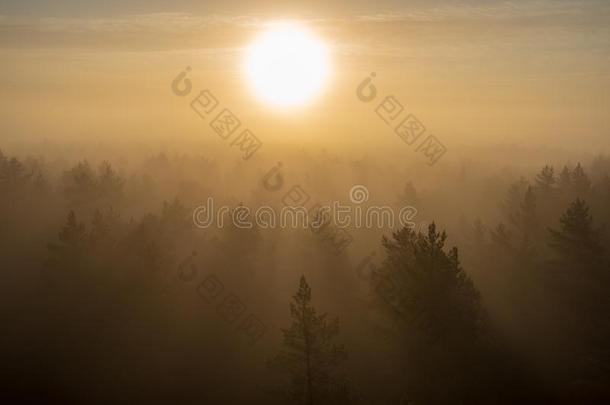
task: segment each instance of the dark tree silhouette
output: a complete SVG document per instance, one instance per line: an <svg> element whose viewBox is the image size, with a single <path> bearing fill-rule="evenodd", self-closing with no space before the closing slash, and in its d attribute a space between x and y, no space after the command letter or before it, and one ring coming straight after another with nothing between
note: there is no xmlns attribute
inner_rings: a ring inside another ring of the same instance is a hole
<svg viewBox="0 0 610 405"><path fill-rule="evenodd" d="M95 175L90 165L87 161L83 161L64 173L63 178L63 191L66 197L71 204L81 204L95 197Z"/></svg>
<svg viewBox="0 0 610 405"><path fill-rule="evenodd" d="M391 239L384 237L382 243L388 255L379 272L381 279L376 279L378 293L385 302L389 304L395 314L408 322L414 322L426 331L431 339L445 339L459 334L462 338L467 334L471 336L475 335L482 325L484 317L480 302L480 297L472 282L460 266L457 247L445 252L446 233L439 233L434 223L429 226L427 235L405 228L393 234Z"/></svg>
<svg viewBox="0 0 610 405"><path fill-rule="evenodd" d="M97 192L100 197L114 198L118 198L122 193L125 180L117 174L109 162L105 161L100 164L98 169L97 186Z"/></svg>
<svg viewBox="0 0 610 405"><path fill-rule="evenodd" d="M293 324L287 329L282 329L283 335L283 348L270 362L270 368L284 372L290 379L289 389L282 392L289 403L307 405L332 404L349 404L349 395L345 379L339 372L340 367L346 358L346 351L342 345L338 345L333 342L339 331L338 319L329 322L326 314L318 314L311 304L311 289L302 275L298 291L293 297L293 302L289 305Z"/></svg>
<svg viewBox="0 0 610 405"><path fill-rule="evenodd" d="M508 219L515 215L519 210L524 197L529 185L525 178L521 177L520 180L515 182L510 185L505 198L502 203L502 207L505 214Z"/></svg>
<svg viewBox="0 0 610 405"><path fill-rule="evenodd" d="M417 207L421 206L417 191L412 181L408 181L405 185L402 192L398 197L398 206L401 207L405 205L409 205Z"/></svg>
<svg viewBox="0 0 610 405"><path fill-rule="evenodd" d="M495 384L509 384L504 373L512 367L497 346L478 292L469 277L460 265L457 248L445 249L447 234L438 232L434 223L429 226L427 234L416 233L406 228L392 234L392 239L384 237L383 242L387 258L374 277L373 285L381 303L395 321L397 336L403 344L404 363L408 365L404 378L404 386L412 399L419 403L499 403L511 400L507 397L500 399ZM515 389L510 395L520 395Z"/></svg>
<svg viewBox="0 0 610 405"><path fill-rule="evenodd" d="M554 173L554 168L550 166L546 165L536 177L535 179L536 185L541 191L547 193L552 190L555 185L556 181Z"/></svg>
<svg viewBox="0 0 610 405"><path fill-rule="evenodd" d="M505 251L510 251L512 247L512 235L510 231L501 221L490 233L492 243L496 246Z"/></svg>
<svg viewBox="0 0 610 405"><path fill-rule="evenodd" d="M610 351L608 345L610 337L610 323L607 316L610 305L607 288L610 283L610 274L605 260L600 228L595 227L593 218L585 201L577 198L560 218L560 230L550 230L550 244L559 259L552 264L561 271L553 281L553 290L560 297L561 316L567 326L564 333L572 337L571 346L568 352L570 356L565 360L569 384L567 389L584 403L607 403L610 397L608 370L610 369Z"/></svg>
<svg viewBox="0 0 610 405"><path fill-rule="evenodd" d="M58 241L48 244L51 255L47 262L48 267L56 270L65 271L72 269L79 265L84 256L84 251L86 247L87 237L86 228L84 224L78 221L75 213L72 209L68 214L66 221L58 235Z"/></svg>
<svg viewBox="0 0 610 405"><path fill-rule="evenodd" d="M104 161L100 165L97 172L92 169L88 161L82 161L64 173L62 178L64 194L71 205L80 205L92 203L109 202L115 202L121 195L125 181L116 172L108 162Z"/></svg>
<svg viewBox="0 0 610 405"><path fill-rule="evenodd" d="M585 172L580 163L579 162L573 171L571 176L573 191L576 196L581 197L586 197L589 192L591 188L591 182L588 176Z"/></svg>
<svg viewBox="0 0 610 405"><path fill-rule="evenodd" d="M573 202L569 208L560 219L560 230L550 230L550 234L551 238L550 245L561 259L568 264L576 265L591 264L599 264L602 257L601 230L594 227L593 220L586 202L580 199Z"/></svg>
<svg viewBox="0 0 610 405"><path fill-rule="evenodd" d="M537 235L539 227L539 223L537 211L536 198L532 187L528 187L517 211L512 214L510 218L511 222L519 232L523 240L529 241L535 238Z"/></svg>

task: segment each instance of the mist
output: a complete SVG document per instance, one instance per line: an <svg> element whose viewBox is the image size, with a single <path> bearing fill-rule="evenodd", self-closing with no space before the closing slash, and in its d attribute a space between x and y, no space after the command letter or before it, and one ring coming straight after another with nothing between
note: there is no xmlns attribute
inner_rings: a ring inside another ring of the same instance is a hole
<svg viewBox="0 0 610 405"><path fill-rule="evenodd" d="M428 4L356 4L349 13L343 3L281 6L267 2L254 12L247 4L210 2L209 10L192 3L60 4L55 10L14 2L0 8L0 309L5 322L0 343L2 394L13 403L398 404L596 404L609 402L610 162L608 107L608 6L591 0L576 6L568 2ZM257 99L243 77L243 52L250 39L272 19L297 18L326 40L334 60L328 86L311 102L292 108L273 108Z"/></svg>

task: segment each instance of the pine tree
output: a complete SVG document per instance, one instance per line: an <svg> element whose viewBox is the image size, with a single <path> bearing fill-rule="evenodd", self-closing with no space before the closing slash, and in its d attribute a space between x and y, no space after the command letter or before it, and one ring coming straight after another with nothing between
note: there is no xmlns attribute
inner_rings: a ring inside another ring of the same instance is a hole
<svg viewBox="0 0 610 405"><path fill-rule="evenodd" d="M578 163L576 167L573 171L571 176L572 180L573 191L577 197L585 197L589 192L591 187L591 183L588 176L585 172L580 163Z"/></svg>
<svg viewBox="0 0 610 405"><path fill-rule="evenodd" d="M172 235L178 233L188 230L192 224L192 218L187 208L183 205L181 201L176 198L170 203L166 201L163 202L160 218L165 230Z"/></svg>
<svg viewBox="0 0 610 405"><path fill-rule="evenodd" d="M100 164L98 170L98 174L96 182L96 185L98 197L113 199L117 198L121 195L125 181L123 178L118 175L109 162L105 161Z"/></svg>
<svg viewBox="0 0 610 405"><path fill-rule="evenodd" d="M593 220L586 202L580 199L576 199L560 219L560 230L550 230L551 241L550 245L565 262L573 264L599 263L601 259L603 251L601 243L601 230L594 227Z"/></svg>
<svg viewBox="0 0 610 405"><path fill-rule="evenodd" d="M72 270L82 265L82 261L86 247L87 237L86 229L84 225L78 221L75 212L71 210L68 215L66 221L58 235L58 242L51 243L47 246L51 252L51 256L46 264L52 268L58 270Z"/></svg>
<svg viewBox="0 0 610 405"><path fill-rule="evenodd" d="M343 346L332 343L339 331L338 320L328 321L326 314L318 314L311 304L311 289L302 275L298 291L293 297L293 302L289 305L293 324L287 329L282 329L283 335L283 349L270 362L271 368L282 372L290 378L290 388L284 392L289 403L294 404L312 405L327 404L349 404L349 396L345 380L338 372L339 368L346 358L346 352Z"/></svg>
<svg viewBox="0 0 610 405"><path fill-rule="evenodd" d="M450 339L459 335L475 335L484 317L480 303L480 296L470 279L460 266L457 247L445 252L446 232L440 233L436 230L436 226L433 222L428 229L428 234L416 233L406 228L394 233L391 239L384 237L382 242L388 256L378 272L384 280L376 279L376 291L398 317L409 323L414 322L425 331L431 339ZM387 289L389 283L394 284Z"/></svg>
<svg viewBox="0 0 610 405"><path fill-rule="evenodd" d="M536 197L531 186L527 188L527 189L517 212L513 213L510 218L511 222L520 233L523 239L527 239L531 241L537 235L539 223L537 212Z"/></svg>
<svg viewBox="0 0 610 405"><path fill-rule="evenodd" d="M554 290L560 294L562 309L561 314L562 322L567 326L566 334L574 333L578 338L572 358L568 358L567 367L576 378L580 378L587 383L598 384L602 387L608 387L607 373L610 362L608 343L610 336L610 324L608 320L608 311L610 307L610 300L608 294L608 287L610 280L609 266L604 261L600 228L595 228L593 218L586 203L580 199L576 199L560 219L560 230L551 230L551 246L555 251L559 259L556 263L561 271L561 276L554 279ZM598 394L605 393L605 399L597 398L594 393L587 403L608 403L608 391L605 389Z"/></svg>
<svg viewBox="0 0 610 405"><path fill-rule="evenodd" d="M69 247L76 248L81 247L85 240L86 233L84 224L78 222L75 212L71 209L67 217L66 224L62 228L59 234L59 240L64 246Z"/></svg>
<svg viewBox="0 0 610 405"><path fill-rule="evenodd" d="M82 204L96 198L96 181L95 174L87 161L83 161L64 173L62 181L63 185L63 190L68 201L72 204Z"/></svg>
<svg viewBox="0 0 610 405"><path fill-rule="evenodd" d="M401 207L407 205L418 207L421 206L417 191L412 181L410 181L405 184L405 186L398 198L398 206Z"/></svg>
<svg viewBox="0 0 610 405"><path fill-rule="evenodd" d="M502 207L506 217L510 219L514 215L519 211L522 202L526 192L529 186L525 178L521 177L519 181L515 182L510 185L506 196L503 202Z"/></svg>
<svg viewBox="0 0 610 405"><path fill-rule="evenodd" d="M427 234L414 232L406 227L394 233L391 238L382 238L387 257L372 279L380 307L391 316L394 334L401 347L398 354L414 373L406 371L404 377L404 386L416 403L438 404L451 403L496 403L495 393L472 390L472 386L488 384L494 368L493 361L496 351L480 296L473 283L460 265L457 248L445 249L447 234L438 232L434 223L429 226Z"/></svg>
<svg viewBox="0 0 610 405"><path fill-rule="evenodd" d="M120 216L111 206L103 210L96 209L92 217L90 230L88 234L89 243L98 250L111 249L118 243L118 237L124 236L118 231L122 230L122 224Z"/></svg>
<svg viewBox="0 0 610 405"><path fill-rule="evenodd" d="M26 169L25 165L15 157L9 159L3 155L0 155L0 191L13 191L27 184L31 181L32 173Z"/></svg>
<svg viewBox="0 0 610 405"><path fill-rule="evenodd" d="M503 248L510 251L512 242L511 237L512 237L511 233L508 229L503 223L499 223L494 230L491 231L491 239L494 244Z"/></svg>
<svg viewBox="0 0 610 405"><path fill-rule="evenodd" d="M126 248L129 253L129 259L133 261L131 265L134 271L143 271L151 273L160 270L172 262L172 251L177 240L176 238L169 235L158 215L148 214L142 218L140 222L131 230L125 239Z"/></svg>
<svg viewBox="0 0 610 405"><path fill-rule="evenodd" d="M556 182L554 172L554 168L550 166L546 165L536 177L535 179L536 185L541 191L547 193L552 190Z"/></svg>

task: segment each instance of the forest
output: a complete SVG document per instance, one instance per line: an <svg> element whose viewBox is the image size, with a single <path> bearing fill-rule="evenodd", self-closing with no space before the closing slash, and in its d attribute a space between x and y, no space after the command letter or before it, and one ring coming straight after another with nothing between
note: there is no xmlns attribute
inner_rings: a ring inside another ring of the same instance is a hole
<svg viewBox="0 0 610 405"><path fill-rule="evenodd" d="M418 169L412 161L387 162L301 150L285 150L280 184L271 188L264 183L276 161L221 160L202 151L133 154L45 147L32 153L0 151L0 242L2 345L1 391L6 403L65 403L296 404L598 404L610 402L610 157L603 155L572 159L555 158L493 166L477 160L448 161L441 167ZM202 229L193 222L193 211L210 196L230 207L269 205L277 208L292 184L300 183L315 201L347 200L347 191L356 184L367 185L371 204L418 208L414 227L396 225L390 229L348 229L353 241L339 249L313 230L226 226Z"/></svg>

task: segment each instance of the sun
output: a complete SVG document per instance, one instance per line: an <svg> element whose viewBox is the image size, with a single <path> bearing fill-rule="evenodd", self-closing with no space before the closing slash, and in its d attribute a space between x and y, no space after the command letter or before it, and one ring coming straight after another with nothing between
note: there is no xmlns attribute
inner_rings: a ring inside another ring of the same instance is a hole
<svg viewBox="0 0 610 405"><path fill-rule="evenodd" d="M274 23L264 32L258 36L252 44L247 48L245 58L245 71L248 83L256 97L269 104L278 107L291 107L304 105L312 101L321 91L327 82L330 71L330 63L328 50L324 43L305 27L299 24L290 22Z"/></svg>

